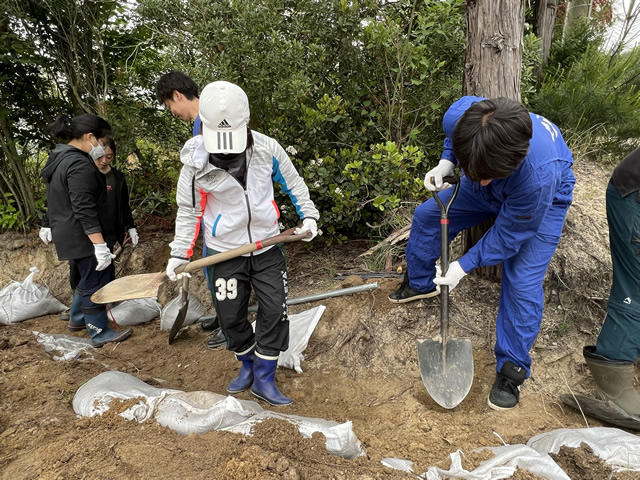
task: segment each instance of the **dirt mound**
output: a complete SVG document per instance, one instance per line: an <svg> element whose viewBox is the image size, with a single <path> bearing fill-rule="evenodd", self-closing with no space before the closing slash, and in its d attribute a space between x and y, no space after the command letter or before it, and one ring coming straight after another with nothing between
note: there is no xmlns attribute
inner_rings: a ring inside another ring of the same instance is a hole
<svg viewBox="0 0 640 480"><path fill-rule="evenodd" d="M257 426L252 437L220 432L181 436L152 422L137 425L114 414L89 419L76 417L70 404L77 387L105 370L125 371L152 385L188 391L203 390L224 394L227 383L235 376L238 365L229 351L206 349L208 334L195 324L183 330L173 345L168 346L167 333L159 330L159 319L134 328L134 335L124 343L95 350L95 360L56 362L41 348L32 332L66 333L66 323L51 315L0 328L0 479L132 478L341 479L415 478L382 466L381 459L392 456L414 461L414 472L421 473L432 465L448 469L450 453L458 449L470 455L465 462L481 462L471 454L478 447L526 442L529 437L549 430L601 425L562 405L557 395L570 389L588 392L594 387L581 358L581 346L594 342L602 321L611 276L604 202L608 173L598 166L577 164L576 201L569 214L565 235L549 270L545 286L546 302L542 331L534 347L532 377L523 386L520 406L508 412L490 410L485 401L496 374L493 347L499 287L470 275L451 293L451 335L473 339L475 379L468 397L452 411L441 408L429 396L420 378L416 349L416 339L435 335L439 330L439 299L397 306L385 299L396 286L399 279L364 279L380 284L377 290L290 307L293 313L321 304L327 307L312 337L302 363L303 373L278 369L279 387L295 401L281 412L342 422L350 421L367 454L352 461L327 455L322 434L306 440L287 422L272 420ZM365 267L357 256L371 246L361 241L330 247L289 245L288 255L291 298L340 288L343 282L334 280L335 272L360 272ZM33 264L42 270L37 282L46 283L60 301L70 302L67 265L57 261L53 247L43 247L35 232L27 237L5 234L0 245L0 263L3 281L24 279ZM133 250L126 248L118 263L119 275L164 270L171 234L154 229L150 224L140 227L141 244ZM212 303L201 273L192 277L191 292L209 309ZM174 284L160 292L161 304L176 295ZM535 478L519 470L514 478ZM255 399L246 391L237 398Z"/></svg>

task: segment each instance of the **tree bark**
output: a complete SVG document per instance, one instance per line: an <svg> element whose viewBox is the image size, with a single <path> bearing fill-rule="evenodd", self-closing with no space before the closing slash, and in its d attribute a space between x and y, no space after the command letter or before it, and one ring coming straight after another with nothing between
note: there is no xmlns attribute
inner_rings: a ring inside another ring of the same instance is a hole
<svg viewBox="0 0 640 480"><path fill-rule="evenodd" d="M505 97L520 101L520 83L522 60L522 41L523 37L525 4L524 0L497 1L493 0L467 0L467 43L463 90L463 94L482 96L490 98Z"/></svg>
<svg viewBox="0 0 640 480"><path fill-rule="evenodd" d="M524 27L525 0L467 0L467 44L463 86L463 95L475 95L489 98L504 97L520 101L520 84L522 61L522 43ZM465 252L479 240L493 224L494 220L490 220L464 231L464 240ZM476 268L476 274L483 278L499 282L501 275L501 266L496 266Z"/></svg>
<svg viewBox="0 0 640 480"><path fill-rule="evenodd" d="M558 0L536 0L535 5L535 19L534 32L541 40L541 63L535 67L534 74L539 81L541 80L544 67L547 64L553 39L556 14L557 12Z"/></svg>

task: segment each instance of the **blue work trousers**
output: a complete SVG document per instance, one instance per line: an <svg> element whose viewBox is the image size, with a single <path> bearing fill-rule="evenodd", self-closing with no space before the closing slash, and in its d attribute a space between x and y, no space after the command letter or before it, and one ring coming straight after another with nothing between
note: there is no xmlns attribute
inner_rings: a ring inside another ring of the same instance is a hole
<svg viewBox="0 0 640 480"><path fill-rule="evenodd" d="M543 309L543 280L548 266L558 244L570 201L551 206L536 234L524 242L516 255L504 260L502 264L502 283L496 327L496 338L495 353L497 362L496 370L500 371L505 361L511 361L527 370L527 378L530 373L531 359L529 352L540 329ZM435 263L440 256L440 209L432 197L416 208L406 253L410 286L418 291L425 292L434 289ZM453 240L458 233L500 214L502 203L500 199L474 192L472 184L467 177L462 177L459 192L449 211L449 242ZM448 202L453 192L452 188L438 193L444 204Z"/></svg>

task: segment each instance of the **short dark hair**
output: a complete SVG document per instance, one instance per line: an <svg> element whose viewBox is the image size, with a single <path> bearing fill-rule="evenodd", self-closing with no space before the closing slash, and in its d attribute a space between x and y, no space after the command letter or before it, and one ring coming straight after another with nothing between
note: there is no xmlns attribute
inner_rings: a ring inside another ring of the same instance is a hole
<svg viewBox="0 0 640 480"><path fill-rule="evenodd" d="M91 114L84 114L79 116L72 118L67 115L61 115L57 117L55 121L48 125L45 130L49 134L55 137L65 140L77 139L87 133L91 133L97 138L103 138L112 135L112 129L109 123L101 117Z"/></svg>
<svg viewBox="0 0 640 480"><path fill-rule="evenodd" d="M113 138L110 138L108 142L107 143L106 147L108 147L113 151L114 157L115 159L116 155L116 144Z"/></svg>
<svg viewBox="0 0 640 480"><path fill-rule="evenodd" d="M172 99L174 90L176 90L185 96L189 101L199 97L199 90L197 84L188 76L182 72L178 71L170 71L160 77L156 85L156 93L157 99L160 104L164 104L165 101Z"/></svg>
<svg viewBox="0 0 640 480"><path fill-rule="evenodd" d="M528 111L521 103L502 97L503 98L488 99L475 103L469 107L456 124L452 138L453 150L461 168L470 179L476 181L507 177L518 167L529 151L529 144L533 132L532 121Z"/></svg>

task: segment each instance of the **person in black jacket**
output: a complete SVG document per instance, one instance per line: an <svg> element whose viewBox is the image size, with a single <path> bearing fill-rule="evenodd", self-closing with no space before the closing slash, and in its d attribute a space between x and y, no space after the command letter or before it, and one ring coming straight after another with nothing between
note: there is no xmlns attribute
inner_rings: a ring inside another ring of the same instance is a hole
<svg viewBox="0 0 640 480"><path fill-rule="evenodd" d="M105 149L105 154L94 162L101 173L105 175L107 186L107 196L104 238L111 252L115 252L115 243L118 242L122 248L129 239L135 247L140 239L135 226L129 202L128 188L124 174L110 165L116 155L116 145L114 140L110 139ZM70 331L84 330L85 326L81 306L81 294L76 290L80 279L80 273L74 260L69 260L69 279L73 297L72 304L70 310L60 314L60 318L65 321L71 320L68 325ZM39 235L45 245L52 241L48 215L45 213ZM115 279L115 269L112 262L107 268L111 280Z"/></svg>
<svg viewBox="0 0 640 480"><path fill-rule="evenodd" d="M94 346L98 347L110 342L121 342L131 335L131 329L116 331L109 329L105 306L93 303L90 296L112 279L112 272L108 269L114 256L107 245L105 226L108 222L107 193L106 179L94 162L105 154L105 146L110 139L111 129L109 123L97 115L86 114L73 118L61 116L46 128L53 137L69 140L67 144L57 144L41 173L46 183L49 226L51 230L51 239L55 245L59 260L72 260L81 274L71 308L81 309L83 315L70 318L69 325L77 329L86 328Z"/></svg>
<svg viewBox="0 0 640 480"><path fill-rule="evenodd" d="M112 252L116 242L124 246L127 234L134 246L139 242L139 236L133 218L129 202L129 195L128 188L124 174L110 165L116 155L116 145L114 140L110 139L105 149L105 155L97 159L95 163L101 173L105 176L107 191L106 211L104 216L105 220L105 229L104 236L107 244ZM115 275L113 271L112 280Z"/></svg>

